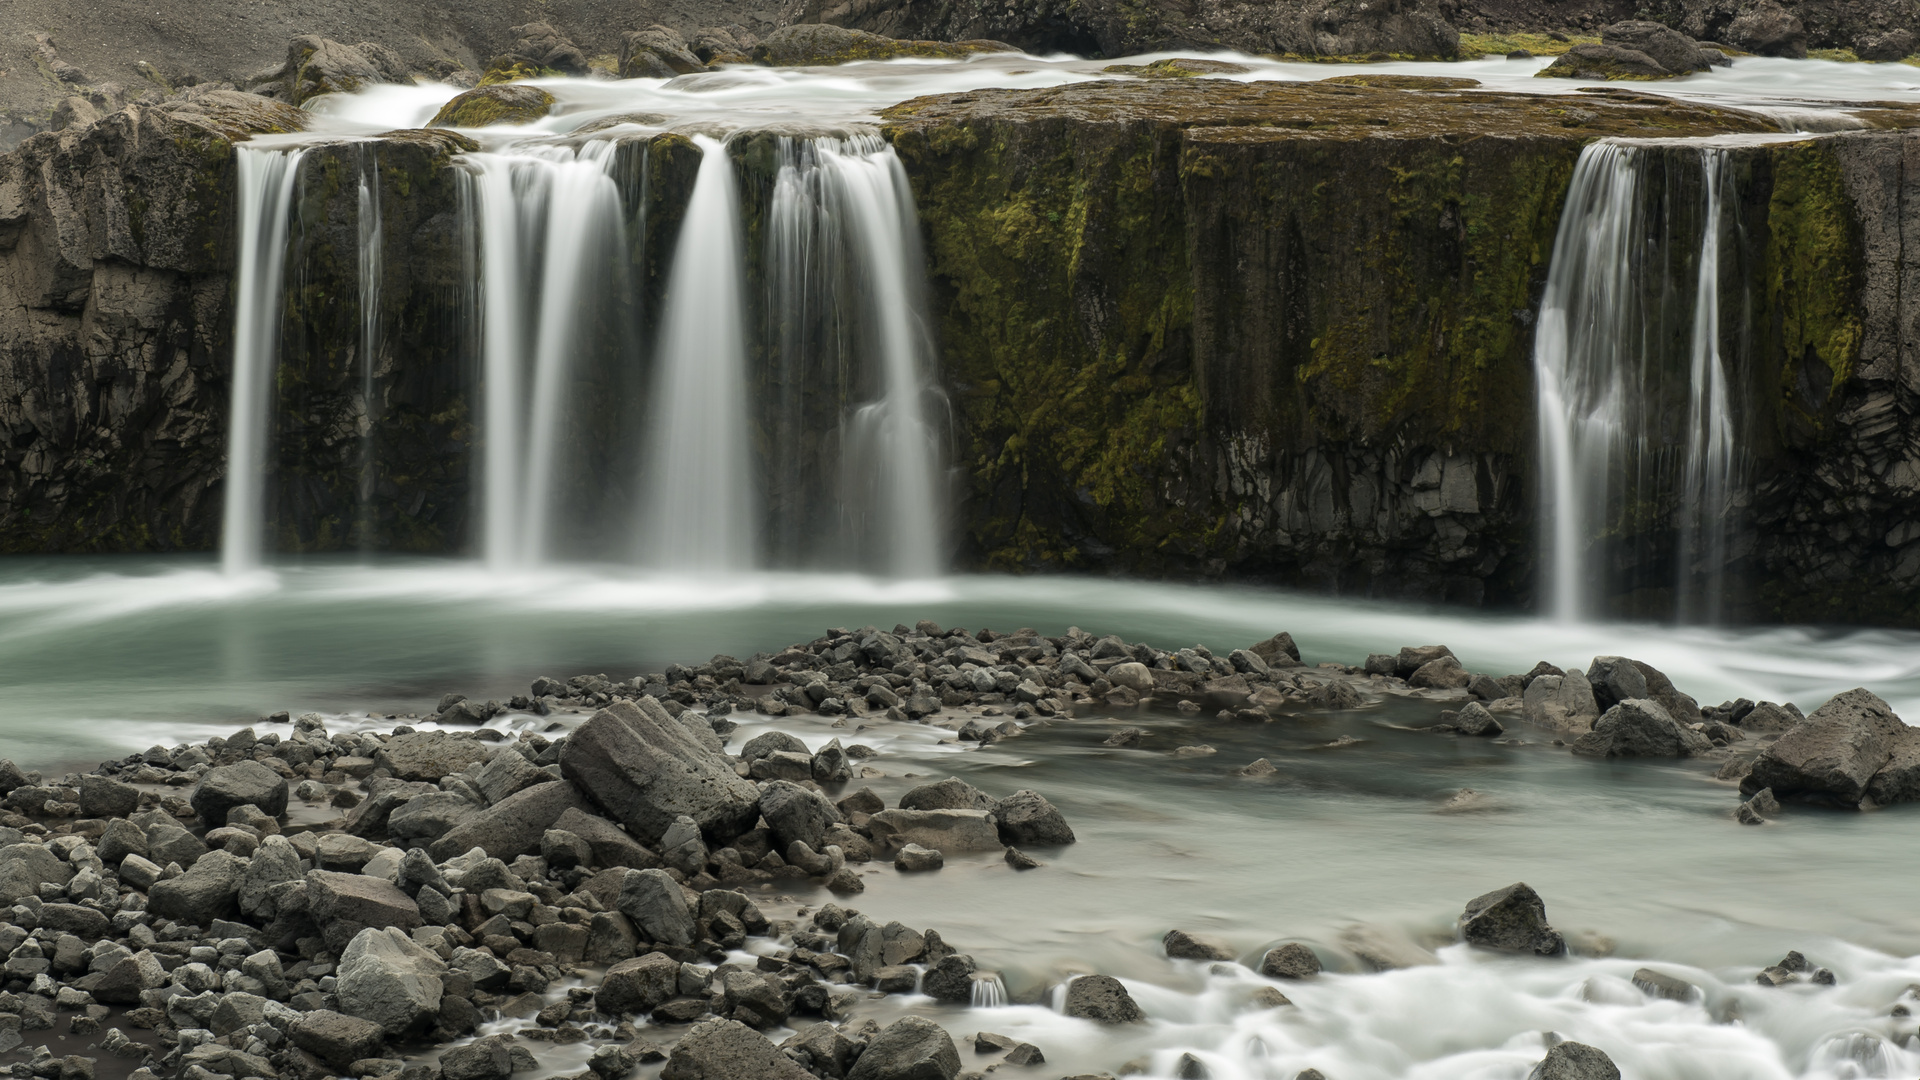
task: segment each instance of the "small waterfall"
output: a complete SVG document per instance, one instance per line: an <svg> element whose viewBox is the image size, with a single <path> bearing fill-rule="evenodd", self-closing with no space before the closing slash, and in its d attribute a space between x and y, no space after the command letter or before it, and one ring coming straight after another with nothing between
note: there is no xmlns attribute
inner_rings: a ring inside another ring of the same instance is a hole
<svg viewBox="0 0 1920 1080"><path fill-rule="evenodd" d="M468 155L480 226L484 398L483 549L487 563L497 569L524 568L549 557L567 432L563 423L569 404L569 378L594 310L623 290L609 272L616 265L623 221L619 193L611 175L617 144L594 139L579 146L537 145L500 153Z"/></svg>
<svg viewBox="0 0 1920 1080"><path fill-rule="evenodd" d="M290 204L304 150L259 148L244 143L236 147L239 242L231 393L222 538L222 568L229 575L257 569L261 563L268 428L283 309L283 287Z"/></svg>
<svg viewBox="0 0 1920 1080"><path fill-rule="evenodd" d="M899 577L932 577L945 566L939 436L925 414L935 356L923 288L925 272L914 203L904 170L891 147L875 134L782 141L783 158L769 215L767 260L778 335L775 344L786 378L822 360L797 355L810 346L867 373L873 399L853 407L841 421L841 502L849 544L863 567ZM775 426L793 423L782 413ZM846 363L848 353L864 362Z"/></svg>
<svg viewBox="0 0 1920 1080"><path fill-rule="evenodd" d="M998 1008L1007 1004L1007 994L1004 982L997 973L981 973L974 976L971 986L970 1006L976 1008Z"/></svg>
<svg viewBox="0 0 1920 1080"><path fill-rule="evenodd" d="M693 137L703 156L675 247L656 352L651 431L641 534L645 539L642 561L666 570L713 572L750 569L756 562L756 517L747 425L746 350L741 217L733 167L723 143L707 136Z"/></svg>
<svg viewBox="0 0 1920 1080"><path fill-rule="evenodd" d="M383 254L384 232L382 220L379 163L371 145L362 144L362 168L358 191L358 265L362 418L360 489L358 493L359 543L363 551L371 546L374 529L372 510L375 481L375 431L380 412L376 401L375 380L381 345L381 313L380 296L383 285Z"/></svg>
<svg viewBox="0 0 1920 1080"><path fill-rule="evenodd" d="M1599 616L1610 588L1670 590L1669 615L1708 620L1718 613L1741 479L1735 396L1722 341L1721 275L1732 195L1728 152L1712 145L1602 142L1587 146L1578 162L1558 230L1535 343L1541 461L1542 558L1546 610L1563 622ZM1665 573L1664 582L1648 581L1648 573Z"/></svg>

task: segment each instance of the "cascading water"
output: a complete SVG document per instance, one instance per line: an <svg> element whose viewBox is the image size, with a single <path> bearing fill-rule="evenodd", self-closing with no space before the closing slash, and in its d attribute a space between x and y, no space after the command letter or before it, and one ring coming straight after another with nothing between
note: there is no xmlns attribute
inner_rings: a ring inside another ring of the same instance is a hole
<svg viewBox="0 0 1920 1080"><path fill-rule="evenodd" d="M369 150L362 157L362 168L357 199L361 393L362 404L361 473L358 501L360 543L364 550L372 538L372 506L375 480L376 446L374 434L379 420L375 378L381 343L380 320L381 316L380 293L383 283L383 254L384 234L380 194L379 158Z"/></svg>
<svg viewBox="0 0 1920 1080"><path fill-rule="evenodd" d="M875 400L853 406L842 419L840 475L847 539L863 566L899 577L933 577L944 565L939 435L925 414L935 353L922 288L925 274L914 204L906 175L891 147L874 134L781 141L783 156L769 215L768 252L779 361L785 371L805 370L822 359L800 355L810 347L825 353L852 353L874 384Z"/></svg>
<svg viewBox="0 0 1920 1080"><path fill-rule="evenodd" d="M248 572L260 566L264 522L265 466L274 369L278 357L289 209L304 150L264 148L243 145L236 147L239 252L235 306L233 377L229 424L222 537L222 569L229 574Z"/></svg>
<svg viewBox="0 0 1920 1080"><path fill-rule="evenodd" d="M494 569L525 568L547 559L552 539L571 373L591 311L624 290L608 269L617 266L622 214L619 192L611 174L617 144L609 140L591 140L577 146L531 145L505 152L468 155L480 224L482 279L484 401L483 552Z"/></svg>
<svg viewBox="0 0 1920 1080"><path fill-rule="evenodd" d="M1563 622L1601 615L1616 551L1624 538L1678 529L1677 549L1669 556L1673 614L1709 620L1718 610L1738 482L1738 444L1727 365L1721 346L1720 276L1728 173L1726 152L1713 146L1660 144L1657 159L1650 144L1604 141L1587 146L1577 164L1557 234L1535 341L1542 519L1541 555L1546 610ZM1685 255L1692 212L1699 215L1699 237L1684 335L1668 299L1680 295L1669 263ZM1685 200L1688 184L1673 182L1677 157L1696 156L1704 205L1694 210ZM1686 403L1684 430L1669 429L1682 397ZM1657 162L1669 176L1663 185L1653 173Z"/></svg>
<svg viewBox="0 0 1920 1080"><path fill-rule="evenodd" d="M724 572L750 569L756 562L756 514L746 418L746 349L741 216L732 163L723 143L708 136L694 136L703 154L673 256L656 352L651 430L641 534L645 539L641 560L657 568L677 572Z"/></svg>

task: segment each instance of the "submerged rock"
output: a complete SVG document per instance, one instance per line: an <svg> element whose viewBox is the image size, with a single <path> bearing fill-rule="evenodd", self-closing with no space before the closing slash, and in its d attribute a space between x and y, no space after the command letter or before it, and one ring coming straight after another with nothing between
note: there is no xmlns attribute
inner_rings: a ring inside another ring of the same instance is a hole
<svg viewBox="0 0 1920 1080"><path fill-rule="evenodd" d="M1566 951L1565 941L1547 922L1543 899L1525 883L1517 883L1476 898L1468 903L1459 920L1459 927L1463 938L1468 944L1502 951L1525 952L1541 956L1558 956Z"/></svg>
<svg viewBox="0 0 1920 1080"><path fill-rule="evenodd" d="M1261 974L1271 978L1294 979L1305 979L1321 973L1322 966L1316 954L1307 946L1296 942L1285 944L1269 951L1263 956L1259 968Z"/></svg>
<svg viewBox="0 0 1920 1080"><path fill-rule="evenodd" d="M1163 948L1167 956L1172 959L1219 961L1231 961L1237 954L1225 943L1212 938L1176 929L1167 932L1163 939Z"/></svg>
<svg viewBox="0 0 1920 1080"><path fill-rule="evenodd" d="M1620 1072L1607 1055L1594 1047L1576 1042L1562 1042L1549 1050L1545 1058L1534 1066L1528 1075L1528 1080L1620 1080Z"/></svg>
<svg viewBox="0 0 1920 1080"><path fill-rule="evenodd" d="M514 83L480 86L449 99L427 124L433 128L474 128L506 124L526 124L542 118L549 114L555 102L553 95L542 88Z"/></svg>
<svg viewBox="0 0 1920 1080"><path fill-rule="evenodd" d="M1675 721L1659 704L1649 699L1626 699L1608 709L1590 731L1580 736L1573 744L1572 753L1584 756L1611 758L1679 758L1705 753L1712 749L1711 741L1704 735Z"/></svg>
<svg viewBox="0 0 1920 1080"><path fill-rule="evenodd" d="M1145 1019L1145 1015L1118 979L1103 975L1085 975L1074 979L1068 985L1063 1012L1068 1016L1093 1020L1105 1024L1128 1023Z"/></svg>

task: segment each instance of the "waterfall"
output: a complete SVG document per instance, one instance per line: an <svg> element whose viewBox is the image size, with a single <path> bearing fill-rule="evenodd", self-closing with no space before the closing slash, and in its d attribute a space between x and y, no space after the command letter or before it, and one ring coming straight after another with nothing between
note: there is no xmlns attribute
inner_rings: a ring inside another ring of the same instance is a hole
<svg viewBox="0 0 1920 1080"><path fill-rule="evenodd" d="M747 425L746 352L742 227L733 167L723 143L707 136L693 137L703 154L675 247L656 352L646 491L640 533L645 539L642 560L663 570L712 572L749 569L756 561L756 517Z"/></svg>
<svg viewBox="0 0 1920 1080"><path fill-rule="evenodd" d="M1563 622L1598 616L1618 560L1635 564L1629 589L1649 589L1638 562L1670 567L1671 614L1711 618L1721 603L1729 533L1738 486L1738 445L1727 366L1720 338L1720 272L1729 180L1726 151L1709 145L1591 143L1578 159L1556 237L1535 342L1542 520L1540 551L1545 610ZM1691 253L1693 284L1683 327L1671 306L1685 293L1670 279ZM1672 548L1640 561L1621 555L1631 541L1653 549L1669 526L1679 535ZM1679 158L1697 161L1700 201L1688 201L1689 184L1675 181ZM1690 246L1694 217L1698 217L1698 247Z"/></svg>
<svg viewBox="0 0 1920 1080"><path fill-rule="evenodd" d="M1004 983L997 973L982 973L974 975L971 987L970 1006L976 1008L998 1008L1007 1004L1007 995Z"/></svg>
<svg viewBox="0 0 1920 1080"><path fill-rule="evenodd" d="M504 152L467 154L480 224L484 404L481 411L484 435L482 547L488 564L496 569L525 568L549 558L566 440L571 375L594 311L624 289L609 271L617 264L623 221L619 193L611 175L617 145L612 140L592 140L577 146L531 145Z"/></svg>
<svg viewBox="0 0 1920 1080"><path fill-rule="evenodd" d="M863 567L899 577L933 577L944 565L939 436L925 414L935 354L923 290L925 272L915 208L905 172L892 148L874 134L782 141L782 160L769 213L767 261L777 333L776 350L785 380L801 382L811 359L797 354L810 345L826 353L853 353L868 374L873 399L852 407L844 418L839 467L847 543ZM793 426L793 417L782 414L775 427Z"/></svg>
<svg viewBox="0 0 1920 1080"><path fill-rule="evenodd" d="M274 372L279 352L289 211L304 149L269 149L243 144L236 146L237 194L239 237L231 393L221 551L223 571L234 575L260 566L264 520L265 469Z"/></svg>
<svg viewBox="0 0 1920 1080"><path fill-rule="evenodd" d="M358 495L359 543L363 550L371 546L374 529L372 510L375 481L375 428L380 415L376 403L375 377L381 343L380 320L381 316L380 295L383 284L383 253L384 233L381 212L379 164L372 144L362 144L362 167L357 199L359 303L362 418L360 489Z"/></svg>

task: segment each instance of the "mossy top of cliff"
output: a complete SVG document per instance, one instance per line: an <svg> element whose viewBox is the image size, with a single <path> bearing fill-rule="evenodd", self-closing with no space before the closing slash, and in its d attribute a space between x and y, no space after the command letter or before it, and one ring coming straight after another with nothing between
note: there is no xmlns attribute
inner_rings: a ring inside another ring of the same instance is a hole
<svg viewBox="0 0 1920 1080"><path fill-rule="evenodd" d="M1755 114L1647 95L1566 97L1476 90L1420 92L1322 82L1237 82L1213 79L1100 81L1034 90L984 90L917 98L885 110L881 115L889 132L960 128L979 122L1022 123L1065 119L1094 124L1154 124L1225 129L1216 138L1451 138L1539 136L1574 137L1677 137L1778 131L1774 122Z"/></svg>
<svg viewBox="0 0 1920 1080"><path fill-rule="evenodd" d="M159 110L178 120L204 127L233 142L258 135L291 133L307 130L309 114L290 105L252 94L232 90L196 89L155 107Z"/></svg>
<svg viewBox="0 0 1920 1080"><path fill-rule="evenodd" d="M902 40L858 30L822 24L800 24L784 27L767 36L752 50L752 60L758 64L774 66L833 66L855 62L911 58L956 59L983 53L1015 52L1014 47L1002 42L981 39L956 41Z"/></svg>
<svg viewBox="0 0 1920 1080"><path fill-rule="evenodd" d="M507 83L478 87L460 94L448 101L433 117L428 126L434 128L474 128L499 124L523 124L542 118L550 112L555 100L552 94L542 88L516 83Z"/></svg>

